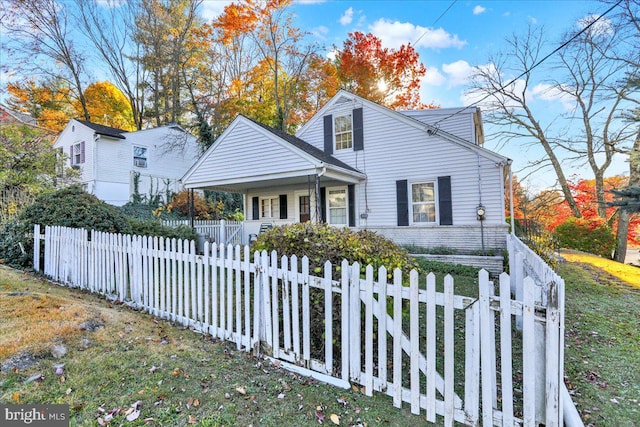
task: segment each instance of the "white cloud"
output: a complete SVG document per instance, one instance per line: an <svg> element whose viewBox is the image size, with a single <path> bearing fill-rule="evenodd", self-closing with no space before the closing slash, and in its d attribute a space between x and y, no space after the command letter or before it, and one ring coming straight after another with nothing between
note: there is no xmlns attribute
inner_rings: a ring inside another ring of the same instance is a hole
<svg viewBox="0 0 640 427"><path fill-rule="evenodd" d="M541 83L534 86L531 90L531 94L536 98L545 101L555 103L560 103L564 109L568 111L573 109L575 106L575 100L569 95L567 93L556 86L548 84Z"/></svg>
<svg viewBox="0 0 640 427"><path fill-rule="evenodd" d="M312 29L311 30L311 34L320 39L325 40L326 40L326 36L329 32L329 28L321 25Z"/></svg>
<svg viewBox="0 0 640 427"><path fill-rule="evenodd" d="M123 5L123 3L124 5L126 0L97 0L96 3L100 6L108 8L117 8Z"/></svg>
<svg viewBox="0 0 640 427"><path fill-rule="evenodd" d="M327 0L294 0L294 3L301 4L312 4L323 3Z"/></svg>
<svg viewBox="0 0 640 427"><path fill-rule="evenodd" d="M606 18L601 18L599 21L594 23L592 27L588 30L590 35L593 36L612 35L613 31L612 24L610 20ZM577 25L581 31L596 20L601 16L592 14L593 15L588 15L578 20Z"/></svg>
<svg viewBox="0 0 640 427"><path fill-rule="evenodd" d="M478 5L474 7L473 11L473 15L479 15L485 12L486 10L486 8L480 5Z"/></svg>
<svg viewBox="0 0 640 427"><path fill-rule="evenodd" d="M474 71L473 67L469 65L468 61L459 60L452 63L442 65L443 72L446 73L448 80L448 86L451 87L466 85Z"/></svg>
<svg viewBox="0 0 640 427"><path fill-rule="evenodd" d="M467 42L459 39L457 35L452 35L441 28L436 29L419 26L406 22L404 23L397 21L392 22L385 19L379 19L373 25L369 26L369 30L376 36L380 38L384 47L397 48L404 44L413 43L417 42L414 47L421 47L434 49L451 48L462 48Z"/></svg>
<svg viewBox="0 0 640 427"><path fill-rule="evenodd" d="M441 74L437 67L427 67L426 73L421 79L421 83L425 85L434 86L439 86L443 85L446 81L446 77Z"/></svg>
<svg viewBox="0 0 640 427"><path fill-rule="evenodd" d="M527 18L530 24L535 25L536 25L538 21L537 20L535 17L531 16L527 16Z"/></svg>
<svg viewBox="0 0 640 427"><path fill-rule="evenodd" d="M336 58L339 52L335 49L331 49L331 50L327 52L326 57L331 61L335 61Z"/></svg>
<svg viewBox="0 0 640 427"><path fill-rule="evenodd" d="M206 0L201 3L200 8L200 13L203 18L208 21L217 19L219 15L223 12L225 7L233 2L232 0Z"/></svg>
<svg viewBox="0 0 640 427"><path fill-rule="evenodd" d="M354 11L352 7L349 7L340 18L339 20L340 24L344 26L349 24L352 22L353 18Z"/></svg>

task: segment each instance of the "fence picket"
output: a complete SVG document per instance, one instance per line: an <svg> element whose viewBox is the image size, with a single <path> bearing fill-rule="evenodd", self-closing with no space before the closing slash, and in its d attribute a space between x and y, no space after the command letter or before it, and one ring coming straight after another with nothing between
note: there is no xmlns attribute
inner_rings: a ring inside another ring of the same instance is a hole
<svg viewBox="0 0 640 427"><path fill-rule="evenodd" d="M535 358L536 354L535 343L535 316L534 293L534 280L528 277L523 281L523 317L522 315L523 351L523 427L531 427L536 425L536 401L535 397L536 389L536 365Z"/></svg>
<svg viewBox="0 0 640 427"><path fill-rule="evenodd" d="M241 350L242 340L242 291L241 258L240 245L235 245L235 258L234 262L236 278L235 282L236 286L235 293L235 304L236 326L236 332L235 337L237 350Z"/></svg>
<svg viewBox="0 0 640 427"><path fill-rule="evenodd" d="M282 277L281 284L282 303L283 321L284 349L286 353L290 352L292 347L291 342L291 309L289 276L287 273L289 269L288 257L282 255L281 260Z"/></svg>
<svg viewBox="0 0 640 427"><path fill-rule="evenodd" d="M278 277L278 258L276 252L272 250L271 257L271 264L270 275L271 283L272 325L273 330L272 338L273 342L272 349L272 354L275 359L279 357L280 342L279 331L279 320Z"/></svg>
<svg viewBox="0 0 640 427"><path fill-rule="evenodd" d="M373 289L374 285L373 268L371 265L367 265L365 272L365 288L364 292L365 316L365 332L364 336L365 342L370 344L365 346L365 374L364 379L365 393L368 397L373 395L373 312Z"/></svg>
<svg viewBox="0 0 640 427"><path fill-rule="evenodd" d="M436 421L436 276L432 273L427 274L427 285L426 318L426 360L427 364L426 369L426 420L433 423Z"/></svg>
<svg viewBox="0 0 640 427"><path fill-rule="evenodd" d="M500 361L501 366L502 416L504 426L513 426L513 381L512 376L513 368L512 364L511 317L511 308L510 285L508 274L502 273L499 278L500 288Z"/></svg>
<svg viewBox="0 0 640 427"><path fill-rule="evenodd" d="M302 309L303 327L302 331L303 333L303 359L307 368L310 364L310 312L309 279L309 260L307 256L302 257Z"/></svg>
<svg viewBox="0 0 640 427"><path fill-rule="evenodd" d="M444 416L444 425L453 427L454 423L454 343L455 339L454 324L454 282L451 275L446 275L444 281L444 337L444 351L445 355L444 379L445 383L444 396L445 407Z"/></svg>
<svg viewBox="0 0 640 427"><path fill-rule="evenodd" d="M402 404L402 348L401 344L402 326L402 272L399 268L394 270L393 301L393 388L393 405L399 408Z"/></svg>
<svg viewBox="0 0 640 427"><path fill-rule="evenodd" d="M300 361L301 352L300 345L300 310L299 293L298 260L297 255L292 255L290 260L291 272L291 286L292 316L292 344L296 362Z"/></svg>
<svg viewBox="0 0 640 427"><path fill-rule="evenodd" d="M350 307L349 272L349 262L344 258L341 264L341 289L342 293L341 306L341 360L342 364L341 369L341 378L345 381L349 381L349 376L350 362L349 358L350 350L350 320L349 311Z"/></svg>
<svg viewBox="0 0 640 427"><path fill-rule="evenodd" d="M493 425L493 391L495 388L495 375L493 375L495 363L491 358L491 347L495 344L492 340L493 336L491 332L493 315L490 306L491 283L486 270L481 270L479 274L479 294L480 314L481 364L481 374L482 396L481 400L483 421L483 425Z"/></svg>
<svg viewBox="0 0 640 427"><path fill-rule="evenodd" d="M411 401L411 413L416 414L420 414L420 390L419 367L419 312L418 289L418 271L412 270L410 274L410 296L409 300L410 312L410 324L409 331L411 351L410 352L410 379Z"/></svg>
<svg viewBox="0 0 640 427"><path fill-rule="evenodd" d="M377 300L378 312L381 313L378 317L377 337L378 341L377 358L378 365L379 391L386 391L388 379L387 376L387 324L387 269L383 266L381 266L378 271L378 296Z"/></svg>
<svg viewBox="0 0 640 427"><path fill-rule="evenodd" d="M333 307L332 274L332 265L328 260L324 265L324 281L323 285L324 289L325 317L325 371L330 374L333 372Z"/></svg>
<svg viewBox="0 0 640 427"><path fill-rule="evenodd" d="M356 262L351 266L350 283L350 292L349 301L351 306L349 323L351 332L349 345L350 351L350 376L353 381L360 382L361 372L361 317L360 276L360 265Z"/></svg>

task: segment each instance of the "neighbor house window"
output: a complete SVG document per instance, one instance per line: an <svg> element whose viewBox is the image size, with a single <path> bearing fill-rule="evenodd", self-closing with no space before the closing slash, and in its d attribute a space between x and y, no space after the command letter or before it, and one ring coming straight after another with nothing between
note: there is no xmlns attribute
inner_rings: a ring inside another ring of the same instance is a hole
<svg viewBox="0 0 640 427"><path fill-rule="evenodd" d="M436 223L436 205L435 182L425 182L423 183L415 183L411 184L411 195L412 217L412 223Z"/></svg>
<svg viewBox="0 0 640 427"><path fill-rule="evenodd" d="M71 159L72 165L78 165L82 163L84 163L84 142L79 143L75 144L72 146L71 155Z"/></svg>
<svg viewBox="0 0 640 427"><path fill-rule="evenodd" d="M134 146L133 149L133 158L134 166L142 168L146 168L147 166L147 149L146 147Z"/></svg>
<svg viewBox="0 0 640 427"><path fill-rule="evenodd" d="M260 219L272 219L280 217L279 206L279 197L271 197L267 198L260 198Z"/></svg>
<svg viewBox="0 0 640 427"><path fill-rule="evenodd" d="M329 224L334 225L347 225L347 204L346 189L327 189L328 214Z"/></svg>
<svg viewBox="0 0 640 427"><path fill-rule="evenodd" d="M335 148L336 152L337 150L350 149L353 145L352 118L351 113L347 115L335 117L334 122Z"/></svg>

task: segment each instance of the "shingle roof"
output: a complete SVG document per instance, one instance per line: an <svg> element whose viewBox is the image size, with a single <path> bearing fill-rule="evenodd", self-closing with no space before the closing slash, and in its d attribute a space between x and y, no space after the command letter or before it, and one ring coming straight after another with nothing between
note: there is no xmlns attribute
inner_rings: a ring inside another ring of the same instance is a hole
<svg viewBox="0 0 640 427"><path fill-rule="evenodd" d="M77 121L90 128L94 130L98 134L110 137L121 139L127 139L123 134L127 131L120 129L102 125L83 120L76 119Z"/></svg>
<svg viewBox="0 0 640 427"><path fill-rule="evenodd" d="M295 136L263 124L253 119L243 116L285 141L317 159L325 163L348 170L361 173L362 172L341 161L303 140Z"/></svg>

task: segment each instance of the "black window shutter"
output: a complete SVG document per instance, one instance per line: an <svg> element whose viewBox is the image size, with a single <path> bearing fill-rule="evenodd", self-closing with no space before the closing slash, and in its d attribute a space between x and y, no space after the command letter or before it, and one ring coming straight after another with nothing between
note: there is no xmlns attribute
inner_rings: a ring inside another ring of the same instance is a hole
<svg viewBox="0 0 640 427"><path fill-rule="evenodd" d="M363 128L363 108L358 108L353 110L353 131L354 147L354 151L362 150L364 149Z"/></svg>
<svg viewBox="0 0 640 427"><path fill-rule="evenodd" d="M280 220L281 219L287 219L288 215L287 208L287 196L288 195L284 194L279 196Z"/></svg>
<svg viewBox="0 0 640 427"><path fill-rule="evenodd" d="M439 207L440 225L453 225L452 214L452 208L451 185L451 176L442 176L438 178L438 201Z"/></svg>
<svg viewBox="0 0 640 427"><path fill-rule="evenodd" d="M326 188L324 187L320 189L320 201L321 217L321 221L326 223L327 222L326 203Z"/></svg>
<svg viewBox="0 0 640 427"><path fill-rule="evenodd" d="M252 198L252 219L257 221L260 217L259 208L259 196L258 198L257 196Z"/></svg>
<svg viewBox="0 0 640 427"><path fill-rule="evenodd" d="M324 116L324 151L329 154L333 154L333 120L332 115Z"/></svg>
<svg viewBox="0 0 640 427"><path fill-rule="evenodd" d="M348 223L349 227L355 227L355 214L356 216L355 207L356 209L355 202L355 184L351 184L347 186L348 208Z"/></svg>
<svg viewBox="0 0 640 427"><path fill-rule="evenodd" d="M397 226L409 226L409 208L408 197L407 180L396 180L397 206Z"/></svg>

